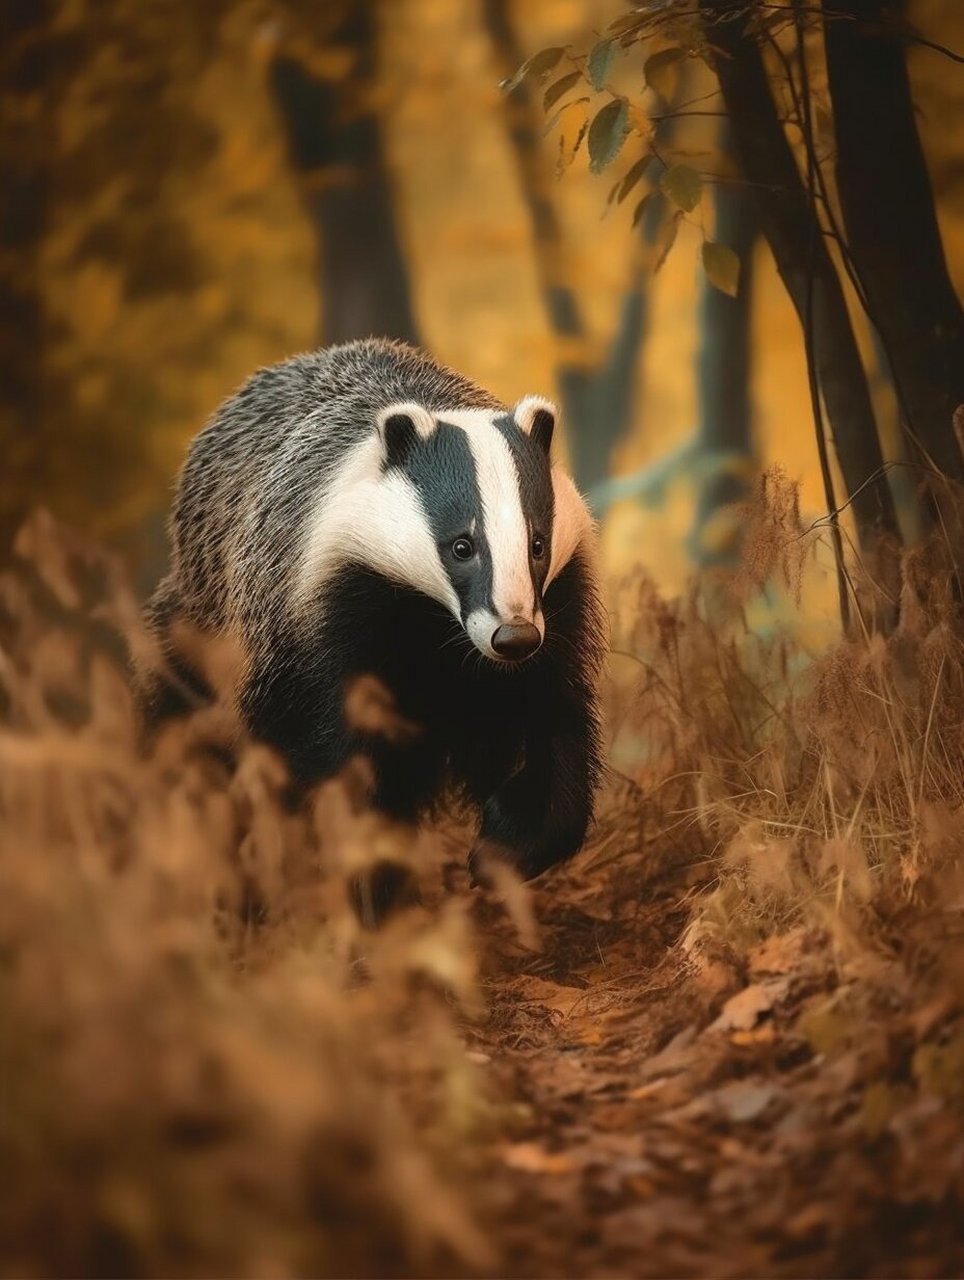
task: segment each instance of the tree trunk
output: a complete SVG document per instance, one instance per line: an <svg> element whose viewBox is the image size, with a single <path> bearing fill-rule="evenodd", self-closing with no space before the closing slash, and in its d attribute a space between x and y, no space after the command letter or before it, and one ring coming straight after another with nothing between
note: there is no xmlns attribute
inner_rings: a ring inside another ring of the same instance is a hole
<svg viewBox="0 0 964 1280"><path fill-rule="evenodd" d="M636 390L637 357L648 326L648 300L641 271L630 268L617 328L605 361L597 366L589 365L587 350L590 338L575 289L563 274L564 253L563 234L550 194L555 177L541 144L542 111L527 83L522 83L506 101L510 135L517 163L521 190L531 217L537 269L547 315L558 344L557 381L575 483L593 506L610 472L613 451L631 426ZM483 0L485 20L503 77L510 77L524 60L503 0ZM647 224L642 235L653 233Z"/></svg>
<svg viewBox="0 0 964 1280"><path fill-rule="evenodd" d="M759 220L793 304L808 334L808 346L829 420L831 432L862 546L871 547L882 532L899 539L895 507L883 467L883 460L869 389L840 282L811 207L811 202L778 119L760 49L746 28L747 16L743 0L700 0L700 7L715 54L714 61L743 174L755 191Z"/></svg>
<svg viewBox="0 0 964 1280"><path fill-rule="evenodd" d="M351 59L351 74L336 81L317 78L293 57L279 56L272 65L272 85L284 119L292 162L304 180L307 203L318 234L324 343L335 343L376 334L419 343L404 255L394 215L394 206L381 131L371 91L376 68L374 0L354 0L334 36L332 45Z"/></svg>
<svg viewBox="0 0 964 1280"><path fill-rule="evenodd" d="M917 452L957 481L964 481L964 461L952 430L952 414L964 400L964 313L948 274L928 172L914 119L914 108L901 42L885 25L885 4L880 0L824 0L826 53L837 143L836 180L851 254L874 323L880 333Z"/></svg>
<svg viewBox="0 0 964 1280"><path fill-rule="evenodd" d="M747 465L752 455L752 411L750 398L752 265L753 249L758 233L755 205L749 189L742 183L719 183L715 189L716 221L715 240L732 248L741 260L739 291L733 299L704 280L702 284L699 369L700 417L697 462L698 473L696 518L691 542L694 559L701 564L721 564L732 560L736 547L734 541L714 539L710 522L720 508L747 497Z"/></svg>
<svg viewBox="0 0 964 1280"><path fill-rule="evenodd" d="M44 42L50 7L42 0L21 0L9 3L4 15L4 45L1 62L3 87L2 182L0 193L0 438L6 473L17 476L17 485L4 484L0 490L0 557L8 550L13 533L41 491L44 454L42 434L44 337L44 315L39 276L39 256L45 229L46 183L45 157L49 157L48 116L44 109L27 109L20 104L41 97L47 89Z"/></svg>

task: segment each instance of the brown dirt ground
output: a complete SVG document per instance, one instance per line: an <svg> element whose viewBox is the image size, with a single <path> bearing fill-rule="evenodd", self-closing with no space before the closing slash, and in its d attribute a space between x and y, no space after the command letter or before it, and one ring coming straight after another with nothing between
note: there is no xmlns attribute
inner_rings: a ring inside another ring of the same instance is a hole
<svg viewBox="0 0 964 1280"><path fill-rule="evenodd" d="M713 926L708 891L741 886L735 864L711 859L697 828L657 835L655 801L610 795L589 848L530 888L506 879L497 889L467 894L464 832L433 844L443 865L418 867L424 906L402 913L398 938L351 929L344 976L317 938L351 923L334 874L314 855L309 826L279 807L253 748L232 777L186 771L186 759L138 763L119 681L98 685L79 657L103 637L78 609L67 554L42 522L32 529L46 572L1 578L11 653L7 685L21 729L0 734L10 764L0 778L6 825L0 910L3 1098L0 1107L0 1274L68 1274L460 1274L528 1276L943 1276L964 1274L964 807L950 812L908 881L896 861L871 894L809 903L799 897L779 928L747 909L756 934ZM208 932L205 846L214 845L219 811L227 869L212 881L230 895L237 966ZM444 1120L445 1084L472 1094L461 1129ZM91 724L76 741L55 725L87 698ZM477 952L487 1011L470 1018L473 958ZM268 921L246 927L249 879L259 890ZM104 772L110 791L85 782L75 747ZM468 898L473 936L458 927ZM466 1201L488 1232L481 1243ZM950 711L946 742L961 730Z"/></svg>
<svg viewBox="0 0 964 1280"><path fill-rule="evenodd" d="M964 1076L964 1026L952 992L908 977L923 948L838 964L828 935L798 927L738 956L724 945L688 953L681 943L695 892L708 875L699 863L641 872L637 857L621 857L601 867L592 849L580 861L536 887L533 905L542 930L541 951L526 951L500 907L490 899L477 905L481 936L489 941L484 971L491 1016L471 1033L472 1049L507 1108L507 1132L491 1149L494 1231L507 1273L516 1276L952 1275L964 1273L964 1130L959 1107Z"/></svg>

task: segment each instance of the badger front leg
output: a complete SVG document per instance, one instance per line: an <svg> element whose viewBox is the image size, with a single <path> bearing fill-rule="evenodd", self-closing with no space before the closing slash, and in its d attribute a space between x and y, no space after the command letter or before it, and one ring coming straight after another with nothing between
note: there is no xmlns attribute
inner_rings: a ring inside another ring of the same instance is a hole
<svg viewBox="0 0 964 1280"><path fill-rule="evenodd" d="M567 715L546 730L537 730L527 736L524 764L484 802L479 835L469 857L470 873L474 883L485 881L487 860L499 857L511 864L526 879L532 879L548 868L574 855L582 846L592 817L594 795L601 768L597 732L591 713L570 706Z"/></svg>

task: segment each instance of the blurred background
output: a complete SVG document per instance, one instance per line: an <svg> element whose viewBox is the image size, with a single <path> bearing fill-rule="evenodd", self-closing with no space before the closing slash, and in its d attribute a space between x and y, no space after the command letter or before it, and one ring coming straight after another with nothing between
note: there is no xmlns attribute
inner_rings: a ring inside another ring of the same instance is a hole
<svg viewBox="0 0 964 1280"><path fill-rule="evenodd" d="M436 0L0 0L0 563L21 529L0 594L0 1276L964 1275L964 575L964 0ZM510 402L529 392L553 395L564 411L560 448L600 520L614 636L605 705L608 781L587 849L535 885L469 893L463 867L474 833L453 821L411 834L358 812L366 775L352 768L296 805L283 764L218 706L173 721L146 746L128 662L156 661L114 549L144 595L163 572L172 485L192 435L253 370L310 347L374 333L412 340ZM411 871L422 896L373 932L358 886L383 871Z"/></svg>
<svg viewBox="0 0 964 1280"><path fill-rule="evenodd" d="M603 79L646 107L648 121L598 173L578 132L607 99L579 81L575 105L542 100L566 64L503 93L499 85L534 53L562 45L585 51L627 7L614 0L101 0L5 0L2 82L4 133L0 307L2 380L0 531L5 548L18 522L37 502L122 551L145 591L164 569L166 507L187 443L221 401L255 368L320 344L378 332L409 338L510 401L530 391L555 395L565 408L567 457L602 522L606 562L614 573L641 562L668 590L679 586L691 566L727 558L733 534L719 510L774 462L800 483L805 518L827 511L814 436L802 330L731 166L714 79L699 60L642 79L643 52L631 47ZM964 79L960 63L916 41L905 51L949 269L958 294L964 292ZM640 199L659 174L636 173L646 131L666 126L665 145L696 170L716 174L684 216ZM896 404L873 342L848 293L884 446L899 450ZM962 44L961 0L913 0L906 17L933 43ZM739 297L712 288L701 265L701 245L715 235L739 252Z"/></svg>

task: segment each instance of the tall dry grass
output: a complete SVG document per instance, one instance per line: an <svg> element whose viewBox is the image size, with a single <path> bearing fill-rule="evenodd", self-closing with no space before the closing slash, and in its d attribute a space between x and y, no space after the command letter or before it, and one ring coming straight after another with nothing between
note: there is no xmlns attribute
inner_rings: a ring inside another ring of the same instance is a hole
<svg viewBox="0 0 964 1280"><path fill-rule="evenodd" d="M243 737L225 709L211 707L167 728L145 751L139 739L129 676L130 657L145 659L136 603L117 564L39 514L19 534L13 563L0 580L0 1272L12 1275L445 1274L499 1270L486 1228L486 1183L475 1161L499 1111L485 1095L461 1036L465 1020L481 1014L475 939L463 894L442 892L443 836L384 827L363 811L352 777L323 786L307 804L292 804L281 762ZM681 943L695 962L713 945L739 949L799 920L818 924L843 961L871 966L894 961L964 991L964 876L964 634L957 569L964 552L947 536L903 556L898 621L886 635L866 620L884 613L856 577L853 634L816 647L793 618L822 532L801 529L793 489L773 475L748 520L741 572L705 580L671 603L636 576L619 591L613 642L634 676L614 685L610 711L618 765L631 785L614 785L579 874L642 877L669 858L704 861L708 875ZM425 899L372 931L356 892L360 873L386 860L409 867ZM503 888L523 928L529 927L519 885ZM358 715L380 713L363 689Z"/></svg>
<svg viewBox="0 0 964 1280"><path fill-rule="evenodd" d="M484 1103L456 1029L459 1018L478 1011L474 953L464 904L453 898L432 912L415 907L377 933L364 929L348 900L359 869L385 854L422 863L438 857L430 838L381 829L354 808L340 783L323 788L306 809L287 802L283 769L268 751L239 739L227 715L209 710L167 730L147 755L140 749L128 672L128 643L144 644L134 600L115 563L39 515L21 531L12 568L0 578L0 1104L0 1272L12 1275L230 1274L244 1275L441 1273L492 1264L492 1254L468 1206L466 1140L485 1120Z"/></svg>
<svg viewBox="0 0 964 1280"><path fill-rule="evenodd" d="M687 943L719 937L740 946L802 919L825 928L847 954L894 953L900 942L892 936L897 919L928 921L941 965L952 974L964 956L962 851L964 847L964 614L961 597L964 542L949 535L948 526L900 558L897 599L855 559L848 570L852 620L850 634L814 645L800 599L808 578L826 548L826 529L802 526L794 487L775 471L764 478L759 498L745 514L744 556L738 572L700 579L682 599L667 603L644 581L633 584L637 596L618 644L640 664L635 697L620 729L636 750L631 770L649 799L650 842L696 850L716 868L715 880L695 906Z"/></svg>

